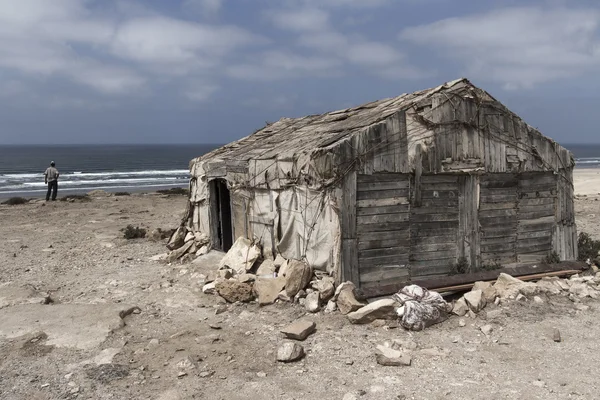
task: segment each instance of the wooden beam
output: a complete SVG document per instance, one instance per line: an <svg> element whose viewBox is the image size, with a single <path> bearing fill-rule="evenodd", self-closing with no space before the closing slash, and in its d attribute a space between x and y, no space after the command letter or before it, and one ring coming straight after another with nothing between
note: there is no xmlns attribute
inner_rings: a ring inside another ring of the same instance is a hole
<svg viewBox="0 0 600 400"><path fill-rule="evenodd" d="M530 264L523 265L523 264L490 271L482 271L474 273L453 275L428 279L422 279L386 285L382 281L382 285L378 287L366 288L363 290L365 297L376 297L390 295L396 293L406 285L413 284L432 290L443 288L468 285L478 281L492 281L496 280L500 273L505 273L515 277L521 277L552 273L564 273L564 271L575 271L577 273L588 268L586 263L575 261L565 261L555 264L538 264L534 265Z"/></svg>

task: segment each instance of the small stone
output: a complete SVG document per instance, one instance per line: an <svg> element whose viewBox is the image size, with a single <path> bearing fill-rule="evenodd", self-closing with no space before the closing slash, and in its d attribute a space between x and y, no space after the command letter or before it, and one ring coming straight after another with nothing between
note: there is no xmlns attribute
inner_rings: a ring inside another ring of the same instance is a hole
<svg viewBox="0 0 600 400"><path fill-rule="evenodd" d="M371 322L371 326L375 328L379 328L385 326L386 324L386 320L382 319L377 319Z"/></svg>
<svg viewBox="0 0 600 400"><path fill-rule="evenodd" d="M464 297L462 297L455 301L452 311L452 313L459 316L463 316L467 314L469 311L469 307Z"/></svg>
<svg viewBox="0 0 600 400"><path fill-rule="evenodd" d="M343 290L338 294L336 303L339 310L341 314L346 315L359 309L365 305L358 301L355 297L352 289L348 288Z"/></svg>
<svg viewBox="0 0 600 400"><path fill-rule="evenodd" d="M353 393L347 393L343 396L342 400L358 400L358 396Z"/></svg>
<svg viewBox="0 0 600 400"><path fill-rule="evenodd" d="M320 309L320 292L319 294L318 290L307 295L305 305L306 310L311 313L315 313L319 311Z"/></svg>
<svg viewBox="0 0 600 400"><path fill-rule="evenodd" d="M519 293L516 297L516 301L526 301L527 299L523 294Z"/></svg>
<svg viewBox="0 0 600 400"><path fill-rule="evenodd" d="M233 270L228 268L224 268L217 271L217 277L226 280L231 278L234 276L234 272Z"/></svg>
<svg viewBox="0 0 600 400"><path fill-rule="evenodd" d="M290 298L287 294L285 290L283 290L278 294L277 299L278 300L286 302L292 302L292 298Z"/></svg>
<svg viewBox="0 0 600 400"><path fill-rule="evenodd" d="M537 380L539 381L534 381L533 380L532 385L540 388L544 388L546 385L547 384L543 381L541 381Z"/></svg>
<svg viewBox="0 0 600 400"><path fill-rule="evenodd" d="M544 302L542 298L538 296L534 296L533 301L535 302L533 303L540 304L544 304Z"/></svg>
<svg viewBox="0 0 600 400"><path fill-rule="evenodd" d="M149 341L149 347L154 347L159 345L159 340L155 338Z"/></svg>
<svg viewBox="0 0 600 400"><path fill-rule="evenodd" d="M178 371L177 377L179 378L183 378L181 377L187 376L187 372L181 371L179 373Z"/></svg>
<svg viewBox="0 0 600 400"><path fill-rule="evenodd" d="M249 274L245 273L247 274L242 274L237 277L237 280L242 283L246 283L253 282L256 280L256 276L252 274Z"/></svg>
<svg viewBox="0 0 600 400"><path fill-rule="evenodd" d="M209 323L209 327L212 329L217 330L221 330L222 328L220 324L214 323Z"/></svg>
<svg viewBox="0 0 600 400"><path fill-rule="evenodd" d="M398 303L392 299L382 299L373 302L355 311L348 314L347 316L351 323L356 324L363 324L370 323L377 319L392 319L396 317L396 308L398 307Z"/></svg>
<svg viewBox="0 0 600 400"><path fill-rule="evenodd" d="M466 325L466 321L464 319L460 319L458 323L458 326L461 327L465 327Z"/></svg>
<svg viewBox="0 0 600 400"><path fill-rule="evenodd" d="M325 313L331 313L336 311L337 310L337 306L335 302L333 300L329 300L325 309Z"/></svg>
<svg viewBox="0 0 600 400"><path fill-rule="evenodd" d="M215 287L219 295L220 296L230 303L243 302L251 302L254 298L253 286L248 283L243 283L233 280L228 280L226 281L221 281L216 283Z"/></svg>
<svg viewBox="0 0 600 400"><path fill-rule="evenodd" d="M258 276L265 277L273 277L277 269L275 265L274 266L274 261L270 259L265 259L260 265L256 271L256 275Z"/></svg>
<svg viewBox="0 0 600 400"><path fill-rule="evenodd" d="M333 301L337 301L339 294L344 290L348 289L352 290L352 291L357 288L355 286L352 282L348 281L340 284L336 289L334 294Z"/></svg>
<svg viewBox="0 0 600 400"><path fill-rule="evenodd" d="M220 304L222 305L218 305L215 309L215 315L219 315L228 311L228 306L224 304Z"/></svg>
<svg viewBox="0 0 600 400"><path fill-rule="evenodd" d="M268 375L264 372L260 371L261 372L257 372L257 377L262 378L266 378L267 376Z"/></svg>
<svg viewBox="0 0 600 400"><path fill-rule="evenodd" d="M484 308L486 304L486 300L483 295L483 290L473 290L464 294L464 298L466 302L469 307L473 312L478 313Z"/></svg>
<svg viewBox="0 0 600 400"><path fill-rule="evenodd" d="M490 324L486 325L485 325L480 328L481 332L488 336L492 333L493 329L492 325L488 325Z"/></svg>
<svg viewBox="0 0 600 400"><path fill-rule="evenodd" d="M288 267L285 278L286 282L285 289L288 296L293 297L301 290L307 287L313 275L313 271L310 265L302 261L294 260L288 260Z"/></svg>
<svg viewBox="0 0 600 400"><path fill-rule="evenodd" d="M259 277L254 284L254 292L256 293L259 305L263 306L274 303L278 298L280 294L283 290L285 286L286 282L285 277Z"/></svg>
<svg viewBox="0 0 600 400"><path fill-rule="evenodd" d="M325 277L313 284L313 288L319 292L321 300L325 302L332 298L335 292L334 279L330 277Z"/></svg>
<svg viewBox="0 0 600 400"><path fill-rule="evenodd" d="M377 346L378 351L376 355L376 359L377 363L383 366L410 366L412 361L410 355L394 349L388 347L382 346Z"/></svg>
<svg viewBox="0 0 600 400"><path fill-rule="evenodd" d="M216 292L216 284L214 281L204 285L202 288L202 292L205 294L215 294Z"/></svg>
<svg viewBox="0 0 600 400"><path fill-rule="evenodd" d="M205 378L210 377L216 373L213 371L202 371L204 372L200 372L199 375L201 378Z"/></svg>
<svg viewBox="0 0 600 400"><path fill-rule="evenodd" d="M315 322L306 320L298 320L287 326L280 331L288 338L301 341L305 340L308 336L315 332L316 328Z"/></svg>
<svg viewBox="0 0 600 400"><path fill-rule="evenodd" d="M277 355L277 360L281 362L291 362L299 360L304 356L304 348L300 345L296 343L290 342L285 342L278 348Z"/></svg>
<svg viewBox="0 0 600 400"><path fill-rule="evenodd" d="M576 310L581 311L586 311L590 310L590 306L578 303L574 306Z"/></svg>
<svg viewBox="0 0 600 400"><path fill-rule="evenodd" d="M562 341L561 336L561 334L559 330L558 329L554 329L553 336L553 341L558 343Z"/></svg>

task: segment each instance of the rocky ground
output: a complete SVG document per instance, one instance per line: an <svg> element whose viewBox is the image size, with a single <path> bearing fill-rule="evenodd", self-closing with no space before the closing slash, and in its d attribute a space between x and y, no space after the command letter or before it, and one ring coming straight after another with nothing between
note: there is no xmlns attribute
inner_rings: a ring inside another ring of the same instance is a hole
<svg viewBox="0 0 600 400"><path fill-rule="evenodd" d="M259 308L257 304L227 304L219 296L202 294L202 277L215 269L222 255L212 251L199 262L168 266L149 258L165 252L164 243L146 239L124 240L120 230L129 224L151 229L175 227L179 220L187 198L155 195L137 195L128 197L98 197L89 202L32 203L18 206L0 206L0 374L0 399L308 399L312 398L351 399L595 399L600 388L594 372L600 363L599 301L588 297L570 299L568 290L559 294L538 293L539 299L505 300L498 305L490 304L474 318L454 316L421 332L408 332L394 324L351 325L346 317L336 312L308 314L302 305L279 304ZM288 341L279 331L297 319L314 321L317 330L301 343L307 356L294 363L277 362L277 347ZM579 227L599 239L599 201L581 197L576 202ZM376 359L376 347L387 344L410 353L411 366L381 366ZM560 332L561 342L554 341L555 330Z"/></svg>

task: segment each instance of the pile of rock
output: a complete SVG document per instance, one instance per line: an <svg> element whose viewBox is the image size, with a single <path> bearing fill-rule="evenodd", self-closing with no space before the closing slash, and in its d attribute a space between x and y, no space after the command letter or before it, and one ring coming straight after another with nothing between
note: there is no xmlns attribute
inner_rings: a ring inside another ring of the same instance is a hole
<svg viewBox="0 0 600 400"><path fill-rule="evenodd" d="M474 316L491 303L499 304L500 302L513 300L524 301L531 299L537 303L543 303L543 299L538 294L559 295L567 296L574 302L578 302L587 297L596 299L600 297L600 272L596 272L595 275L586 276L574 275L567 279L563 279L556 277L546 277L537 282L525 282L502 272L495 283L487 282L476 282L471 290L454 302L452 312L460 316L469 315Z"/></svg>
<svg viewBox="0 0 600 400"><path fill-rule="evenodd" d="M340 309L347 313L355 310L364 304L357 301L354 295L354 284L342 284L336 291L334 278L321 271L315 271L306 261L294 260L288 260L279 255L274 260L268 259L260 261L260 248L246 239L239 238L221 261L218 269L204 278L203 292L209 294L217 294L229 302L249 302L255 300L262 306L274 303L277 301L301 303L309 312L315 313L321 310L334 311L337 307L335 300L340 299Z"/></svg>
<svg viewBox="0 0 600 400"><path fill-rule="evenodd" d="M179 226L172 234L167 244L167 248L172 251L166 256L166 261L170 263L179 260L183 262L187 262L192 260L198 256L204 255L210 251L210 240L208 236L200 233L195 233L190 229L184 226Z"/></svg>

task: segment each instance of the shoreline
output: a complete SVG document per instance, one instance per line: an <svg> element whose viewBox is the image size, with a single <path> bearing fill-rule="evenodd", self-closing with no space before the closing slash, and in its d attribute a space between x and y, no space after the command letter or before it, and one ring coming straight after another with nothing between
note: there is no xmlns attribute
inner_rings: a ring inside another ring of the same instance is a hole
<svg viewBox="0 0 600 400"><path fill-rule="evenodd" d="M132 194L145 194L156 193L160 190L175 188L188 188L190 183L186 182L186 184L171 184L151 186L130 186L108 187L102 187L75 189L71 188L65 189L60 189L60 182L57 197L58 199L67 195L85 194L93 191L100 190L104 191L108 193L125 192ZM16 197L22 197L30 200L45 199L46 191L44 188L44 190L34 191L29 191L5 193L0 192L0 201Z"/></svg>

